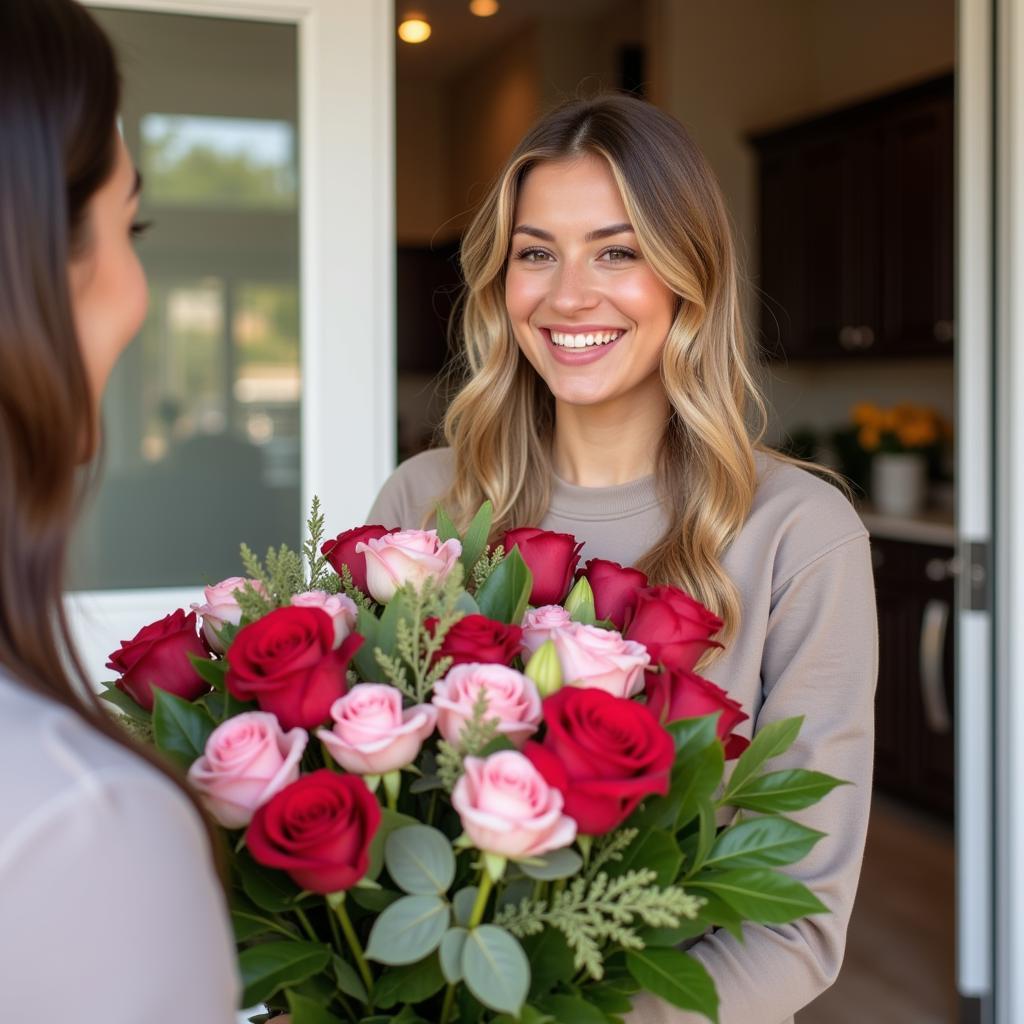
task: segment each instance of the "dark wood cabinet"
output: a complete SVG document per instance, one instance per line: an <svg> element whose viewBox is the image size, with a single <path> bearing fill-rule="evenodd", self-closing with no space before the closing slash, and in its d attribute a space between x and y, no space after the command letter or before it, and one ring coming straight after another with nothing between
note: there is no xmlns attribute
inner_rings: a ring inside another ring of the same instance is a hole
<svg viewBox="0 0 1024 1024"><path fill-rule="evenodd" d="M954 658L953 637L954 587L952 571L953 548L879 539L872 540L879 622L879 672L876 702L875 786L929 810L951 816L954 802L954 755L953 722Z"/></svg>
<svg viewBox="0 0 1024 1024"><path fill-rule="evenodd" d="M761 337L769 358L824 359L933 355L951 352L953 325L953 187L952 76L947 76L907 91L752 139L759 153L760 205Z"/></svg>

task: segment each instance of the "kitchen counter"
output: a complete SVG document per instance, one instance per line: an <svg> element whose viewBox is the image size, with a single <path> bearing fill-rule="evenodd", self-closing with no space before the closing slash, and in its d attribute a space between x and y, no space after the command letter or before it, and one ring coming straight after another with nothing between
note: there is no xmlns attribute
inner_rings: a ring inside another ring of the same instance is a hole
<svg viewBox="0 0 1024 1024"><path fill-rule="evenodd" d="M952 512L945 509L927 509L913 518L899 517L879 514L869 502L857 502L856 507L865 526L872 537L929 544L956 546L956 530Z"/></svg>

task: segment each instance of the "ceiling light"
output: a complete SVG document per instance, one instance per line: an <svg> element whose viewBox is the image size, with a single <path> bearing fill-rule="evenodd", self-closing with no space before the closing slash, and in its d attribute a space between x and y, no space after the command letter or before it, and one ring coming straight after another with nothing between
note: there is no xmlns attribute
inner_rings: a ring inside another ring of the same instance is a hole
<svg viewBox="0 0 1024 1024"><path fill-rule="evenodd" d="M469 7L470 12L479 17L489 17L498 12L500 6L498 0L470 0Z"/></svg>
<svg viewBox="0 0 1024 1024"><path fill-rule="evenodd" d="M431 35L431 25L423 18L415 16L405 17L398 27L398 35L405 43L416 44L426 41Z"/></svg>

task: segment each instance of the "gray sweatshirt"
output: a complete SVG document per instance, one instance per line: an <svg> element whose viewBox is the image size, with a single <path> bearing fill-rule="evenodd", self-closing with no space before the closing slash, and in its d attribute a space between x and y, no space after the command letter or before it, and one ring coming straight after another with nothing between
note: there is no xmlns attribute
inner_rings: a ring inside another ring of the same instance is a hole
<svg viewBox="0 0 1024 1024"><path fill-rule="evenodd" d="M703 673L741 703L751 717L736 730L748 735L764 724L800 714L806 718L798 740L787 753L771 762L772 769L803 768L825 772L855 783L839 787L814 806L791 817L827 834L806 858L786 870L809 886L832 912L785 926L746 925L743 944L721 929L710 932L689 949L712 974L721 1000L719 1024L791 1024L793 1016L835 981L843 959L846 932L859 877L870 806L873 753L873 701L878 668L877 619L868 535L853 507L836 488L809 473L760 453L756 454L759 482L748 520L723 557L724 567L740 591L742 606L741 628L723 655ZM573 534L585 544L581 559L597 557L633 565L662 535L668 522L652 476L615 487L586 488L554 478L548 515L536 526ZM450 450L424 452L401 465L383 487L367 520L390 527L418 528L450 483L454 467ZM647 996L639 997L628 1019L633 1024L697 1024L704 1019Z"/></svg>

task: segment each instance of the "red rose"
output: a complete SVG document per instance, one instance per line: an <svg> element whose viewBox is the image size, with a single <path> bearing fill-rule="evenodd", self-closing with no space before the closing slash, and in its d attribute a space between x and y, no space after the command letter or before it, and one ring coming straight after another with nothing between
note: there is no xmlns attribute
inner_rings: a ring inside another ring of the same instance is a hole
<svg viewBox="0 0 1024 1024"><path fill-rule="evenodd" d="M720 618L680 589L672 586L663 585L643 589L636 596L634 606L626 615L624 637L645 644L654 664L660 663L668 668L691 671L705 650L722 645L709 639L725 625Z"/></svg>
<svg viewBox="0 0 1024 1024"><path fill-rule="evenodd" d="M368 850L381 821L381 812L376 799L359 776L338 774L328 769L321 769L303 776L283 789L255 811L246 833L246 844L254 860L263 865L284 870L302 889L325 894L349 889L365 875L368 868Z"/></svg>
<svg viewBox="0 0 1024 1024"><path fill-rule="evenodd" d="M648 586L648 577L638 569L622 566L615 562L599 559L587 560L582 576L586 577L593 591L597 618L611 621L618 630L622 630L626 614L634 605L638 591Z"/></svg>
<svg viewBox="0 0 1024 1024"><path fill-rule="evenodd" d="M592 688L566 687L543 701L543 714L547 729L543 743L528 741L523 751L547 780L564 794L565 813L577 821L580 834L603 835L619 826L646 795L668 793L670 772L675 759L675 742L645 705Z"/></svg>
<svg viewBox="0 0 1024 1024"><path fill-rule="evenodd" d="M558 604L567 596L575 574L583 545L571 534L553 532L531 527L512 529L505 534L503 545L506 553L518 546L521 555L533 576L533 587L529 602L536 607Z"/></svg>
<svg viewBox="0 0 1024 1024"><path fill-rule="evenodd" d="M742 709L741 704L730 697L727 692L710 681L689 671L676 670L658 674L648 673L646 682L647 706L661 723L667 723L681 719L699 717L720 712L717 727L717 736L724 742L727 760L738 757L749 744L749 739L733 733L734 728L750 717Z"/></svg>
<svg viewBox="0 0 1024 1024"><path fill-rule="evenodd" d="M209 655L197 632L197 615L193 612L187 615L181 608L158 621L144 627L129 641L122 641L120 649L110 654L106 667L122 674L115 684L148 712L153 709L152 685L185 700L192 701L210 689L189 660L189 654L206 659Z"/></svg>
<svg viewBox="0 0 1024 1024"><path fill-rule="evenodd" d="M344 565L348 565L354 585L364 593L368 593L365 554L355 552L356 544L379 538L394 531L379 525L367 525L354 528L339 534L335 539L324 542L321 548L321 553L340 576Z"/></svg>
<svg viewBox="0 0 1024 1024"><path fill-rule="evenodd" d="M227 652L228 667L226 685L229 692L240 700L257 702L262 710L275 714L284 729L300 728L311 729L324 722L334 701L347 693L346 673L350 659L364 641L359 634L351 633L338 649L334 651L335 627L331 616L319 608L291 606L275 610L240 630Z"/></svg>
<svg viewBox="0 0 1024 1024"><path fill-rule="evenodd" d="M449 655L452 659L452 666L467 663L492 663L508 666L522 649L522 628L515 625L507 625L478 614L470 614L458 621L446 634L436 660ZM433 634L438 620L434 616L424 622L425 627Z"/></svg>

